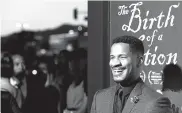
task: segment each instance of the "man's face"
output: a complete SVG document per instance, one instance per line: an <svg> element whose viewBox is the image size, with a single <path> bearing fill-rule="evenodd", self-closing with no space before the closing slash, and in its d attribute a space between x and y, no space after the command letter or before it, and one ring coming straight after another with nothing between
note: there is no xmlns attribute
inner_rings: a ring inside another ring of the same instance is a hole
<svg viewBox="0 0 182 113"><path fill-rule="evenodd" d="M79 61L77 60L73 60L69 62L69 67L70 71L72 74L76 74L79 70Z"/></svg>
<svg viewBox="0 0 182 113"><path fill-rule="evenodd" d="M48 74L48 68L46 64L44 63L40 63L38 66L38 67L42 73L43 72L44 74Z"/></svg>
<svg viewBox="0 0 182 113"><path fill-rule="evenodd" d="M14 66L14 70L15 74L18 74L25 71L25 66L23 58L20 56L14 56L13 59Z"/></svg>
<svg viewBox="0 0 182 113"><path fill-rule="evenodd" d="M135 70L137 63L136 65L137 56L131 52L129 44L123 43L116 43L112 45L110 55L110 64L109 62L113 76L113 78L115 82L120 82L125 81L129 79L130 79L130 80L134 78L134 74L133 76L134 68Z"/></svg>

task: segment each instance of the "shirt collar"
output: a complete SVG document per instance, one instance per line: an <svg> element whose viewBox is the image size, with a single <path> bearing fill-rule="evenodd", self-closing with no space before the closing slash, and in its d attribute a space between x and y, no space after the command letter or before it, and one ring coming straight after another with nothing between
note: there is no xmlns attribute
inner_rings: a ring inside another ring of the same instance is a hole
<svg viewBox="0 0 182 113"><path fill-rule="evenodd" d="M140 78L136 80L129 85L130 86L124 86L126 87L122 86L120 86L122 85L118 83L117 85L117 89L116 92L120 93L118 92L123 91L123 95L127 95L131 93L132 89L133 90L137 83L139 83L141 80L141 78Z"/></svg>

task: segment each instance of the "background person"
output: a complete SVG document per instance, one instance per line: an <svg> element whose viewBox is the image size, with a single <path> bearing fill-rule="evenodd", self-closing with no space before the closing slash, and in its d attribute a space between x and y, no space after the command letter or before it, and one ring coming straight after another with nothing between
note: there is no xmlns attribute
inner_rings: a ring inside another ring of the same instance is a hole
<svg viewBox="0 0 182 113"><path fill-rule="evenodd" d="M168 97L171 101L172 104L174 104L173 107L174 109L178 109L178 112L176 113L182 113L182 71L179 65L175 64L168 64L170 65L166 65L163 70L163 80L162 91L164 96Z"/></svg>
<svg viewBox="0 0 182 113"><path fill-rule="evenodd" d="M11 85L10 80L10 79L13 75L14 74L13 69L13 61L10 54L6 52L1 54L1 77L0 81L1 87L1 112L4 113L21 113L21 111L15 99L16 95L17 97L17 92L16 88Z"/></svg>

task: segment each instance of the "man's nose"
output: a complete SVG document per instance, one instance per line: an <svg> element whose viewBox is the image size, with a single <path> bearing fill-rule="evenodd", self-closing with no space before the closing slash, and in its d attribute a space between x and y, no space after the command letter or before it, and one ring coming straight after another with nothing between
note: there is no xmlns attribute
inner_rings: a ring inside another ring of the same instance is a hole
<svg viewBox="0 0 182 113"><path fill-rule="evenodd" d="M25 69L25 66L22 62L21 64L21 68L24 69Z"/></svg>
<svg viewBox="0 0 182 113"><path fill-rule="evenodd" d="M117 59L114 59L113 63L113 67L122 66L122 63L118 60L120 59L115 58Z"/></svg>

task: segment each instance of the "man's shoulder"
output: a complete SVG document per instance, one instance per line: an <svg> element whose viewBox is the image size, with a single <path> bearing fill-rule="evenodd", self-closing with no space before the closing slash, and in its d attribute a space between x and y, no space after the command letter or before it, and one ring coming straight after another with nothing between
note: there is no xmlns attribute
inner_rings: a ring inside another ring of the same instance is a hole
<svg viewBox="0 0 182 113"><path fill-rule="evenodd" d="M145 99L146 99L147 103L146 109L144 110L148 110L144 112L146 113L151 112L151 113L155 112L160 113L172 113L171 104L171 100L170 102L169 98L165 97L161 94L157 92L151 88L149 86L148 88L146 87L144 91L145 91L144 94L145 95L147 95Z"/></svg>
<svg viewBox="0 0 182 113"><path fill-rule="evenodd" d="M144 83L142 86L142 94L141 98L148 104L145 105L147 105L145 109L146 110L148 110L144 112L146 113L150 113L148 112L153 113L153 112L160 113L171 113L171 107L170 109L171 104L170 100L166 97L165 97L161 94L156 91L155 90Z"/></svg>
<svg viewBox="0 0 182 113"><path fill-rule="evenodd" d="M152 88L145 84L144 83L143 93L146 94L157 97L160 97L163 96Z"/></svg>
<svg viewBox="0 0 182 113"><path fill-rule="evenodd" d="M162 97L162 95L150 87L145 84L144 83L144 87L142 93L147 96L151 98L157 98Z"/></svg>
<svg viewBox="0 0 182 113"><path fill-rule="evenodd" d="M102 96L111 94L111 92L115 92L116 88L116 85L109 87L104 89L98 90L96 93L97 96Z"/></svg>

